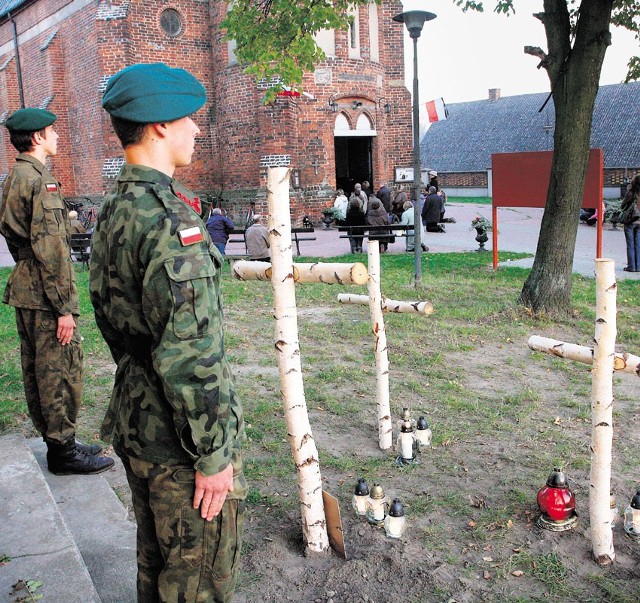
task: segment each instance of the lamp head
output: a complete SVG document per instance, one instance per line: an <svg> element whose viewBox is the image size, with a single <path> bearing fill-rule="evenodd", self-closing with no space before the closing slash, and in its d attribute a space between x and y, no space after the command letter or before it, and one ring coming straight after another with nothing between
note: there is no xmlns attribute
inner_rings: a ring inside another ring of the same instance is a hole
<svg viewBox="0 0 640 603"><path fill-rule="evenodd" d="M414 10L412 11L407 11L399 14L393 17L393 20L397 22L404 23L412 38L419 38L421 34L422 29L425 22L437 18L436 14L425 11Z"/></svg>

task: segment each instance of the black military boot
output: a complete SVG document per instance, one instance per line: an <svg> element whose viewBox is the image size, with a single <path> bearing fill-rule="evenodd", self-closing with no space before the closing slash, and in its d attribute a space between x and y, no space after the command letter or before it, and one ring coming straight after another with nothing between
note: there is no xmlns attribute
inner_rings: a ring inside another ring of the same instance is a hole
<svg viewBox="0 0 640 603"><path fill-rule="evenodd" d="M86 444L77 439L75 440L76 448L86 454L93 456L100 454L103 450L102 446L98 444Z"/></svg>
<svg viewBox="0 0 640 603"><path fill-rule="evenodd" d="M76 446L76 441L73 439L64 444L59 444L51 442L47 442L47 462L49 471L57 475L84 474L96 474L107 470L115 464L112 458L101 456L95 456L88 454Z"/></svg>

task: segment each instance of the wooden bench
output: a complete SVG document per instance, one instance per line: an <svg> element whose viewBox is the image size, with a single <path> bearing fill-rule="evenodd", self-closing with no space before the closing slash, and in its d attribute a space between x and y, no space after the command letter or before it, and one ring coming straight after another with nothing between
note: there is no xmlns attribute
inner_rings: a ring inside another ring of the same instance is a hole
<svg viewBox="0 0 640 603"><path fill-rule="evenodd" d="M91 254L91 239L92 235L89 233L73 233L71 236L70 245L72 258L81 263L87 268L89 267L89 262Z"/></svg>
<svg viewBox="0 0 640 603"><path fill-rule="evenodd" d="M315 241L317 237L307 237L299 236L297 235L308 233L313 233L315 232L314 228L297 227L291 229L292 239L295 243L298 257L301 255L299 245L300 242L307 241ZM230 231L230 235L242 235L242 238L230 238L227 243L243 243L245 246L245 251L247 250L246 245L246 231L243 229L234 229Z"/></svg>
<svg viewBox="0 0 640 603"><path fill-rule="evenodd" d="M414 236L406 234L408 230L414 230L414 226L395 223L396 224L384 225L343 226L338 227L339 232L346 232L351 234L346 234L340 235L340 238L347 238L351 237L358 238L367 238L371 240L378 240L382 238L395 237L401 237ZM401 231L400 235L397 231Z"/></svg>

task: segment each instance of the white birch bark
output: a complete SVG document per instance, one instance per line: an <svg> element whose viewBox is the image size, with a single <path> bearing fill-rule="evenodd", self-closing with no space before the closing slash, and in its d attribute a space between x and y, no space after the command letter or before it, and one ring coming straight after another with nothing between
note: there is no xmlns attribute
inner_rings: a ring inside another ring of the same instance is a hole
<svg viewBox="0 0 640 603"><path fill-rule="evenodd" d="M558 340L537 336L531 336L528 341L528 346L533 350L547 353L553 355L587 364L592 364L594 351L593 348L564 342ZM640 377L640 357L626 352L624 353L614 353L614 371L629 373Z"/></svg>
<svg viewBox="0 0 640 603"><path fill-rule="evenodd" d="M359 262L349 264L341 263L296 263L295 267L299 275L297 282L304 283L349 284L366 284L368 279L368 274L366 266Z"/></svg>
<svg viewBox="0 0 640 603"><path fill-rule="evenodd" d="M614 353L616 334L616 296L617 288L614 269L614 261L609 259L596 259L595 269L596 279L596 313L592 381L592 429L590 494L589 501L590 519L593 553L597 563L602 566L611 564L615 558L611 525L610 496L613 426L612 422Z"/></svg>
<svg viewBox="0 0 640 603"><path fill-rule="evenodd" d="M380 257L378 241L370 241L367 247L368 251L368 266L369 276L368 280L369 302L372 330L374 337L374 349L376 364L376 391L378 415L379 439L379 446L383 451L392 447L392 423L390 414L389 387L389 366L387 350L387 342L382 309L382 299L380 283Z"/></svg>
<svg viewBox="0 0 640 603"><path fill-rule="evenodd" d="M243 260L239 260L233 263L232 272L235 279L243 281L252 280L264 281L271 280L272 272L271 264L266 262L260 262Z"/></svg>
<svg viewBox="0 0 640 603"><path fill-rule="evenodd" d="M289 170L285 168L270 168L268 172L267 197L269 208L269 234L276 323L275 347L283 396L283 403L289 441L296 468L304 537L308 552L319 553L327 551L329 546L322 493L322 483L317 450L308 417L304 389L298 336L297 313L293 267L289 195Z"/></svg>
<svg viewBox="0 0 640 603"><path fill-rule="evenodd" d="M426 315L432 314L434 310L432 304L428 302L412 302L392 300L382 296L381 304L383 312L408 313L416 313ZM351 294L338 294L337 298L339 303L361 305L369 305L369 296L365 295Z"/></svg>

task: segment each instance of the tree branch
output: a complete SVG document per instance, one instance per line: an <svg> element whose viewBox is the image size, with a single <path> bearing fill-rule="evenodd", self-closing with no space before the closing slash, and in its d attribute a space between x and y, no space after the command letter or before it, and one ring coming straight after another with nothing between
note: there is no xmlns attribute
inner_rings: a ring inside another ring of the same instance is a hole
<svg viewBox="0 0 640 603"><path fill-rule="evenodd" d="M537 67L539 69L548 65L548 56L541 48L532 46L524 46L524 53L527 54L538 57L541 60Z"/></svg>

